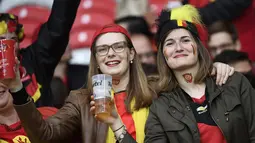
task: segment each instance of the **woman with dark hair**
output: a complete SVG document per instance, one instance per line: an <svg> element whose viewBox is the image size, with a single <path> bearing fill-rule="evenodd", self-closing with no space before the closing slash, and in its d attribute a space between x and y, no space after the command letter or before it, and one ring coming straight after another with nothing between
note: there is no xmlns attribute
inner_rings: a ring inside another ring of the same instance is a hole
<svg viewBox="0 0 255 143"><path fill-rule="evenodd" d="M201 43L198 30L202 27L198 10L190 5L186 5L167 11L162 11L158 21L159 28L157 33L158 51L159 81L160 93L158 99L151 105L148 119L146 125L146 133L145 142L151 143L155 142L188 143L223 143L227 142L236 143L245 143L254 142L255 132L255 113L254 96L255 92L247 79L239 73L235 73L223 86L217 86L214 79L210 75L212 68L212 62L209 54L206 48Z"/></svg>

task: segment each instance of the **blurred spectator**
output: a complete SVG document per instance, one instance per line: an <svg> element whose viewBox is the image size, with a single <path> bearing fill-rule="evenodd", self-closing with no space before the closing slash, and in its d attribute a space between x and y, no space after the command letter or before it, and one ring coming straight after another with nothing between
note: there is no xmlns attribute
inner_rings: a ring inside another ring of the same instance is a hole
<svg viewBox="0 0 255 143"><path fill-rule="evenodd" d="M116 18L120 18L125 17L130 15L135 16L142 16L147 12L149 7L148 4L148 0L116 0L117 2Z"/></svg>
<svg viewBox="0 0 255 143"><path fill-rule="evenodd" d="M115 24L116 23L125 27L130 34L131 35L131 39L138 55L142 63L156 65L156 56L155 47L153 43L153 35L150 31L149 25L148 24L144 18L145 17L139 16L129 16L125 17L115 20Z"/></svg>
<svg viewBox="0 0 255 143"><path fill-rule="evenodd" d="M142 64L142 67L144 71L147 76L151 76L158 75L157 66L156 65L148 64Z"/></svg>
<svg viewBox="0 0 255 143"><path fill-rule="evenodd" d="M254 43L255 23L255 0L183 0L183 4L189 3L199 8L199 12L202 18L202 20L206 26L210 25L215 22L218 21L224 20L225 21L229 21L233 22L236 27L242 47L242 51L244 51L248 53L250 58L254 61L255 59Z"/></svg>
<svg viewBox="0 0 255 143"><path fill-rule="evenodd" d="M220 54L215 57L214 62L220 62L228 64L233 67L234 67L235 71L239 72L245 75L246 77L250 82L255 89L255 77L252 71L252 64L250 59L249 58L247 53L234 50L225 50Z"/></svg>
<svg viewBox="0 0 255 143"><path fill-rule="evenodd" d="M89 67L88 65L74 65L68 64L67 75L68 79L67 77L68 88L71 90L76 90L82 87L82 85L83 87L85 82L86 84L87 78L86 73L88 73Z"/></svg>
<svg viewBox="0 0 255 143"><path fill-rule="evenodd" d="M211 54L214 57L221 53L223 51L228 49L231 50L235 50L239 51L241 48L240 42L238 38L238 35L235 29L234 25L228 22L219 21L214 23L208 27L208 32L209 36L208 41L208 47Z"/></svg>
<svg viewBox="0 0 255 143"><path fill-rule="evenodd" d="M69 93L69 91L67 87L64 83L61 78L57 77L54 77L51 82L51 88L53 96L53 106L59 109L60 108L62 107Z"/></svg>
<svg viewBox="0 0 255 143"><path fill-rule="evenodd" d="M54 73L53 77L58 77L62 80L65 85L67 85L67 75L68 63L71 58L71 50L69 46L67 46L66 50L63 56L62 56L60 61L56 67Z"/></svg>
<svg viewBox="0 0 255 143"><path fill-rule="evenodd" d="M133 43L135 49L138 55L141 62L142 63L156 65L156 54L152 48L152 44L151 42L146 35L140 34L133 34L135 35L131 35L131 39Z"/></svg>
<svg viewBox="0 0 255 143"><path fill-rule="evenodd" d="M20 120L13 106L13 100L11 95L8 91L7 93L3 93L6 95L1 95L2 97L0 105L0 143L30 143L30 142L24 129L21 124ZM52 107L39 107L41 108L37 108L42 115L43 119L45 119L53 115L57 112L57 109ZM2 86L2 83L0 83L0 86Z"/></svg>

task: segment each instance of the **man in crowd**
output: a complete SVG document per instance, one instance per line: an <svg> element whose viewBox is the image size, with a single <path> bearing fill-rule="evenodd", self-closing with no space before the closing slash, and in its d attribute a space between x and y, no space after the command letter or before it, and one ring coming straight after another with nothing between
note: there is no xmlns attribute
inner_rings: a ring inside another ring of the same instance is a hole
<svg viewBox="0 0 255 143"><path fill-rule="evenodd" d="M239 72L245 75L248 80L249 80L253 87L255 87L255 77L252 71L252 64L250 59L249 58L247 53L234 50L226 50L224 51L215 57L214 62L220 62L228 64L233 67L234 67L235 71Z"/></svg>
<svg viewBox="0 0 255 143"><path fill-rule="evenodd" d="M222 51L227 50L235 50L239 51L241 48L240 42L238 38L238 34L236 32L234 25L230 23L221 21L219 21L212 24L212 25L208 27L208 47L211 54L214 57L221 53Z"/></svg>

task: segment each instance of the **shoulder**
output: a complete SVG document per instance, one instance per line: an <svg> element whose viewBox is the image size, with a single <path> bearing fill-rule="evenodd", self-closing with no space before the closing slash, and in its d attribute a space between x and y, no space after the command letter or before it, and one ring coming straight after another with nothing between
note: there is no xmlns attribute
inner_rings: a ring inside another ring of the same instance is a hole
<svg viewBox="0 0 255 143"><path fill-rule="evenodd" d="M171 99L170 96L171 96L170 94L172 93L162 92L158 94L158 98L154 100L153 100L152 104L150 108L150 110L154 110L154 111L165 107L169 104Z"/></svg>
<svg viewBox="0 0 255 143"><path fill-rule="evenodd" d="M85 102L89 102L90 100L90 98L92 94L88 89L86 89L80 88L82 89L74 90L70 91L70 93L66 101L67 102L74 102L78 103Z"/></svg>

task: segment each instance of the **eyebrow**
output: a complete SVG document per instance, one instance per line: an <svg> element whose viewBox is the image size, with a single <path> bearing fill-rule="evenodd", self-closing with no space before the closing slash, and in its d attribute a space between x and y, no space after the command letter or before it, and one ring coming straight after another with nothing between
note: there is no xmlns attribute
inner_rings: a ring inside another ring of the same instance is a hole
<svg viewBox="0 0 255 143"><path fill-rule="evenodd" d="M189 36L183 36L179 39L190 38L190 36ZM175 40L172 38L170 38L166 40L165 43L168 41Z"/></svg>

